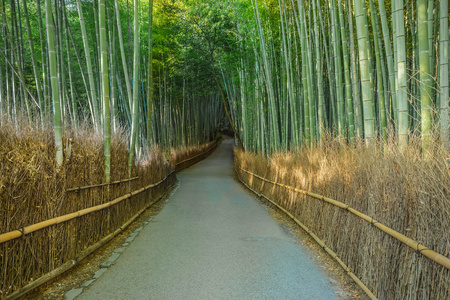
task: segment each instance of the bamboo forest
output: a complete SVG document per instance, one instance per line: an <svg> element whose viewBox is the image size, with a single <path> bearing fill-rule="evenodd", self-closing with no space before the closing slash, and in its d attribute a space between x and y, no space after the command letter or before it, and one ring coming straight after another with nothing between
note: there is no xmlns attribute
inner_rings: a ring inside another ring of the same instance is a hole
<svg viewBox="0 0 450 300"><path fill-rule="evenodd" d="M175 185L196 176L192 170L212 161L230 146L232 176L266 205L280 208L338 263L336 268L356 282L350 299L450 299L450 231L449 18L448 0L33 0L0 0L0 299L18 299L67 271L68 262L81 260L122 231ZM218 293L191 297L222 298ZM252 298L247 294L229 294L233 298ZM289 298L289 294L267 296Z"/></svg>

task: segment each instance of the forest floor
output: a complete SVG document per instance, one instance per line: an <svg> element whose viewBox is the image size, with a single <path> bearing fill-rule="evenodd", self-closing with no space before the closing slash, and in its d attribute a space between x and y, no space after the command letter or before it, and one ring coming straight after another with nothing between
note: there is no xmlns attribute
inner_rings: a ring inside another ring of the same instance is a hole
<svg viewBox="0 0 450 300"><path fill-rule="evenodd" d="M232 140L226 140L210 157L178 174L179 183L167 200L161 201L122 234L67 275L48 285L29 297L43 299L63 299L63 295L74 288L84 292L76 299L354 299L367 299L363 294L325 252L291 221L271 206L256 199L233 179ZM106 271L87 288L80 289L81 284L91 279L105 260L118 250L122 249L118 258ZM124 243L137 227L140 233L124 248Z"/></svg>

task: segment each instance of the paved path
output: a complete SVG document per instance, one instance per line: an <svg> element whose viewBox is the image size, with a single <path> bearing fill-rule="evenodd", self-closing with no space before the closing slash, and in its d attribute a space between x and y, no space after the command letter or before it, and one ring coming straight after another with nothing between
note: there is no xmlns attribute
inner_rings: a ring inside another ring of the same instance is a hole
<svg viewBox="0 0 450 300"><path fill-rule="evenodd" d="M232 140L226 140L209 158L178 174L180 181L180 186L160 213L145 227L110 268L76 299L336 299L336 289L312 261L290 233L276 222L263 206L245 192L232 178Z"/></svg>

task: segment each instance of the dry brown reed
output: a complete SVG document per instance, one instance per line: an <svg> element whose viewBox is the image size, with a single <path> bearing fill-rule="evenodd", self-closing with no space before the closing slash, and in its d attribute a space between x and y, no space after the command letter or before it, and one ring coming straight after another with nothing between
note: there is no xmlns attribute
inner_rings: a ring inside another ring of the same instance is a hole
<svg viewBox="0 0 450 300"><path fill-rule="evenodd" d="M200 160L203 159L203 152L207 155L213 151L219 140L214 140L210 142L199 146L182 147L178 148L172 148L170 152L170 161L174 163L177 171L186 168Z"/></svg>
<svg viewBox="0 0 450 300"><path fill-rule="evenodd" d="M174 163L169 162L161 151L156 147L150 151L151 155L140 161L133 167L132 178L138 175L139 179L124 183L69 192L65 190L74 187L96 185L104 182L103 155L102 137L89 129L65 130L64 135L65 149L71 138L71 156L66 150L64 164L59 170L55 169L53 132L50 128L38 129L23 122L18 125L7 123L0 127L0 234L106 202L147 185L158 182L174 170ZM109 208L58 224L4 243L0 244L0 300L34 280L47 273L73 258L82 251L117 229L140 210L164 193L175 180L175 176L171 175L164 183ZM127 140L124 133L117 133L111 139L111 182L128 178L128 161ZM187 157L197 152L190 148L187 154L176 150L176 157Z"/></svg>
<svg viewBox="0 0 450 300"><path fill-rule="evenodd" d="M436 142L433 155L426 160L422 159L419 139L411 137L410 147L402 154L393 142L384 142L373 148L369 149L362 144L350 145L336 141L327 141L323 146L292 153L277 153L268 158L248 152L235 151L235 164L237 173L250 187L272 199L289 211L309 228L333 250L339 255L342 259L379 299L450 299L450 271L425 257L356 216L344 210L310 197L270 184L244 172L240 171L240 167L268 179L325 196L342 202L372 217L387 226L448 257L450 244L450 187L449 152Z"/></svg>

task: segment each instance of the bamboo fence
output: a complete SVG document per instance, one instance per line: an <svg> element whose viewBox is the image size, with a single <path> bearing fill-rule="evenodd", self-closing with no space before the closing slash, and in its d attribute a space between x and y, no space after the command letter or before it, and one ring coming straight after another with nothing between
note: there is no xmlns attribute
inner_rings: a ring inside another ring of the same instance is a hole
<svg viewBox="0 0 450 300"><path fill-rule="evenodd" d="M367 164L362 164L359 160L346 167L342 163L331 160L326 166L321 165L323 156L304 155L272 157L270 161L266 158L247 153L235 151L235 167L239 180L257 195L266 199L286 213L330 254L342 267L361 287L371 297L382 299L445 299L449 298L450 261L448 254L449 247L447 209L439 207L447 200L429 203L425 216L422 210L417 210L416 202L420 204L419 208L425 207L427 197L431 198L432 186L428 190L421 185L417 188L420 192L418 200L416 194L411 192L400 198L403 190L398 188L398 178L403 178L398 167L389 160L375 171L380 172L394 165L392 173L382 175L394 177L395 182L389 177L384 181L376 181L372 178L363 177L367 170L366 166L372 166L372 161L360 156ZM406 194L413 189L406 184ZM295 188L296 184L303 185L305 189ZM327 155L332 158L338 155L333 152ZM413 217L419 213L420 223ZM385 187L381 190L373 190L377 186ZM425 217L433 214L433 219ZM330 163L334 169L327 168ZM315 189L318 193L308 192Z"/></svg>
<svg viewBox="0 0 450 300"><path fill-rule="evenodd" d="M65 174L78 174L77 179L59 172L59 183L55 182L55 186L63 186L72 182L80 187L63 189L59 188L57 193L49 193L47 186L38 180L50 199L39 199L39 205L29 204L25 210L12 204L11 209L14 214L23 211L24 215L23 220L27 221L29 215L34 216L38 215L37 221L25 226L18 226L13 230L0 234L0 299L16 299L71 268L85 257L118 234L145 210L163 196L175 180L175 172L187 167L209 155L217 146L217 141L190 152L190 158L175 163L172 168L167 164L151 164L143 168L138 165L133 168L133 177L108 183L82 185L76 183L88 182L92 179L103 177L101 157L81 154L73 161L66 163ZM37 214L36 209L40 209L45 206L51 209L55 206L62 209L53 209L57 212L67 212L54 217L41 220L45 214ZM113 151L114 161L120 157L126 160L127 156L126 148L121 145ZM116 171L115 176L128 174L125 164L114 165ZM35 188L35 184L23 181L24 188ZM161 153L154 159L162 163L165 159ZM164 177L157 182L148 183L157 176ZM27 200L23 198L30 193L20 194L25 204ZM81 208L71 212L67 210L77 206ZM63 203L70 204L68 208ZM74 153L82 149L75 149ZM86 207L82 208L80 203Z"/></svg>
<svg viewBox="0 0 450 300"><path fill-rule="evenodd" d="M319 237L301 222L296 218L288 211L274 201L269 198L263 194L258 193L258 192L245 183L241 177L238 177L239 181L247 187L251 191L259 197L267 200L287 215L295 222L316 241L333 259L337 261L342 268L343 268L347 275L351 277L355 282L368 296L372 300L376 300L376 297L367 287L352 271L337 255L334 251L327 246Z"/></svg>
<svg viewBox="0 0 450 300"><path fill-rule="evenodd" d="M373 218L362 213L350 207L346 204L336 200L320 195L283 184L270 180L249 171L241 168L242 171L250 175L272 184L315 198L331 204L342 209L346 210L364 220L368 222L372 225L380 229L380 230L396 239L414 250L419 254L423 255L442 266L450 270L450 259L441 254L434 251L406 236L384 225Z"/></svg>

